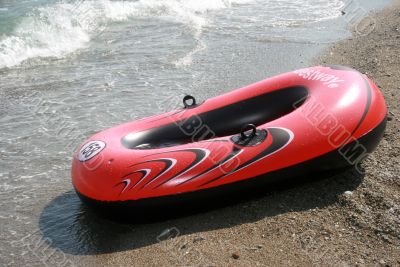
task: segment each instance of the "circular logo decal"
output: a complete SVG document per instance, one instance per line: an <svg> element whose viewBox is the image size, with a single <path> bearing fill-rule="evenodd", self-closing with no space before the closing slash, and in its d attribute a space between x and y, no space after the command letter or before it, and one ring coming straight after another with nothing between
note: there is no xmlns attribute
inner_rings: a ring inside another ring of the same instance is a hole
<svg viewBox="0 0 400 267"><path fill-rule="evenodd" d="M102 151L105 147L106 145L104 142L100 141L91 141L87 143L80 149L78 156L78 160L82 162L86 161L92 158Z"/></svg>

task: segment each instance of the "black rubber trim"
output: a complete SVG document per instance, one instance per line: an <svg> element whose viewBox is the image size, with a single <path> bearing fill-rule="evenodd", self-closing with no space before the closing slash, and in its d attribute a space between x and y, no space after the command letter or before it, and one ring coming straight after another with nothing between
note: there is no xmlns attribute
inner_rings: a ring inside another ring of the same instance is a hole
<svg viewBox="0 0 400 267"><path fill-rule="evenodd" d="M267 147L267 148L257 155L250 160L240 165L233 170L226 174L224 174L206 182L200 185L199 187L209 184L215 181L225 177L230 174L244 168L257 161L271 154L272 154L281 149L286 145L287 145L290 139L290 134L286 131L282 129L276 128L272 128L268 129L269 132L272 136L272 144Z"/></svg>
<svg viewBox="0 0 400 267"><path fill-rule="evenodd" d="M369 111L371 104L372 93L372 89L369 83L366 79L363 74L356 70L349 67L338 65L323 65L324 67L328 67L332 69L337 70L347 71L354 72L358 73L364 82L366 86L367 92L367 100L365 108L362 116L359 122L351 134L352 136L357 131L365 119Z"/></svg>
<svg viewBox="0 0 400 267"><path fill-rule="evenodd" d="M167 159L156 159L154 160L150 160L143 162L132 165L129 167L132 167L140 164L152 162L161 162L165 163L165 165L164 167L158 175L157 175L140 187L140 189L142 189L147 185L162 175L171 167L173 162L171 160Z"/></svg>
<svg viewBox="0 0 400 267"><path fill-rule="evenodd" d="M197 178L219 167L226 162L233 158L243 150L237 147L234 147L231 153L223 159L211 167L200 173L194 176L189 179L184 181L177 185L175 186L178 186L182 184L184 184Z"/></svg>
<svg viewBox="0 0 400 267"><path fill-rule="evenodd" d="M135 171L125 175L121 178L123 178L127 177L136 173L141 173L142 176L131 186L132 187L127 190L129 190L133 188L145 177L147 173L143 170L137 170L139 171ZM123 181L119 183L114 186L116 187L122 184L124 184L125 185L123 189L121 190L120 194L125 190L128 185L126 181Z"/></svg>
<svg viewBox="0 0 400 267"><path fill-rule="evenodd" d="M369 83L365 78L363 74L356 70L345 66L337 65L323 65L323 67L327 67L332 69L334 70L338 70L349 71L358 73L363 81L364 81L366 89L367 89L367 102L365 106L365 108L360 120L357 125L354 129L351 135L355 135L354 134L358 129L364 121L367 116L369 110L371 106L372 90L372 89Z"/></svg>
<svg viewBox="0 0 400 267"><path fill-rule="evenodd" d="M111 202L95 200L82 194L75 188L76 192L83 202L100 213L110 218L119 218L127 216L143 216L147 213L153 214L175 212L185 206L191 207L195 205L215 205L215 201L224 197L233 198L242 196L245 194L253 194L255 190L266 189L275 184L284 184L297 179L291 179L295 177L309 176L316 177L312 174L340 169L351 166L339 152L340 148L326 154L299 164L238 182L196 191L166 196L142 199L138 200L118 201ZM383 135L386 125L386 117L377 127L362 137L346 146L351 146L358 142L366 147L368 152L372 152L378 144Z"/></svg>
<svg viewBox="0 0 400 267"><path fill-rule="evenodd" d="M302 104L308 95L308 89L303 86L294 86L266 93L250 98L241 100L237 102L212 110L194 115L188 118L166 124L139 132L132 132L121 138L121 144L128 149L153 149L170 147L190 143L213 139L219 137L234 135L239 133L243 125L250 124L258 126L281 117L295 110L293 103L297 103Z"/></svg>
<svg viewBox="0 0 400 267"><path fill-rule="evenodd" d="M359 128L364 121L369 111L371 105L372 91L372 90L368 81L363 77L361 73L359 73L366 85L367 93L367 100L365 108L362 116L358 124L353 131L351 135L355 135L354 134Z"/></svg>
<svg viewBox="0 0 400 267"><path fill-rule="evenodd" d="M194 153L196 157L195 158L191 164L182 170L172 177L164 181L153 188L154 189L155 189L170 181L171 180L190 169L196 165L201 161L203 160L206 155L206 154L202 149L198 149L192 148L194 149L188 149L175 151L178 152L190 152ZM169 151L160 153L159 154L169 153L176 152L174 151Z"/></svg>

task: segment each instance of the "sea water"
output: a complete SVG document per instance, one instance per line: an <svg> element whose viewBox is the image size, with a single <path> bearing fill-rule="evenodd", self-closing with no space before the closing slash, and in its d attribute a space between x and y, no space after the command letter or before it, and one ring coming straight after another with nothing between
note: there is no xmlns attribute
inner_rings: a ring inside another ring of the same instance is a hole
<svg viewBox="0 0 400 267"><path fill-rule="evenodd" d="M38 251L36 244L43 246L61 259L82 263L82 258L74 255L87 255L86 263L97 264L89 255L137 248L150 244L131 243L134 233L126 234L121 226L114 227L89 216L73 192L70 180L70 166L73 150L94 132L125 122L180 107L183 94L192 94L200 101L276 74L310 65L310 59L328 45L350 35L349 27L358 23L374 8L383 4L372 1L312 0L147 0L128 1L114 0L0 0L0 224L0 265L42 265L49 255ZM114 245L113 235L121 237ZM358 34L366 34L365 29ZM157 232L152 240L156 241Z"/></svg>

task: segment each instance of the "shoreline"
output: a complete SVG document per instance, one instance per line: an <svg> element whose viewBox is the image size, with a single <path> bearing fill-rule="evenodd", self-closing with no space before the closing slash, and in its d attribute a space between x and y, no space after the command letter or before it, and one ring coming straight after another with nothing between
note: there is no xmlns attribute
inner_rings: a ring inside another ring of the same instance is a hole
<svg viewBox="0 0 400 267"><path fill-rule="evenodd" d="M102 79L77 80L73 77L76 61L69 58L37 68L42 72L35 81L31 71L27 79L22 66L8 71L4 90L0 90L0 94L19 103L30 100L27 88L43 94L58 114L46 118L58 117L63 119L55 123L42 119L28 118L33 113L26 113L25 127L15 136L9 135L27 147L11 146L9 155L22 153L16 162L23 166L20 171L1 176L5 184L16 181L25 185L32 176L40 176L27 194L24 188L10 189L3 202L11 217L4 219L5 239L2 255L7 255L11 265L54 265L91 266L105 265L118 266L325 266L400 266L400 57L400 0L372 13L370 17L376 21L375 29L368 35L359 37L353 29L353 35L334 43L312 42L287 43L283 41L270 43L268 39L246 41L247 35L227 35L225 40L204 31L204 40L208 44L206 53L199 52L193 59L197 62L183 70L169 69L172 79L167 77L154 87L144 82L152 73L150 67L142 83L128 83L138 76L120 75L111 68L105 70L104 85ZM184 87L187 93L209 97L283 71L306 67L314 64L346 65L365 73L380 87L388 105L389 117L385 134L377 149L362 165L365 170L364 174L349 170L324 179L315 175L315 181L269 191L262 196L226 207L165 221L134 225L111 222L98 217L84 208L70 185L69 166L70 153L65 151L65 142L61 135L49 141L42 137L42 124L50 129L54 124L74 126L87 135L96 129L132 119L132 115L151 115L156 104L145 106L141 101L168 97L166 93L181 94ZM97 107L95 103L103 103L113 97L122 102L115 107L109 105L105 111ZM83 66L90 66L94 52L73 55L74 58L82 57ZM0 107L5 114L25 111L17 105L12 109L3 103ZM145 108L125 115L125 99L129 106ZM348 21L344 16L333 24L334 29ZM65 94L65 90L72 90L79 86L83 87L72 94ZM70 109L85 111L74 117ZM25 194L32 196L35 201L24 200ZM53 71L53 67L66 76L60 77ZM163 86L167 90L156 92L158 86ZM49 147L43 147L42 139L49 143ZM153 88L158 97L147 92ZM14 119L10 116L7 120L11 126ZM97 72L100 67L84 71ZM39 130L31 131L35 122ZM13 206L19 195L22 200ZM329 29L324 34L334 36ZM37 106L47 111L47 105ZM130 86L139 90L125 90ZM18 181L18 174L25 175ZM106 60L111 54L100 59ZM18 162L20 158L29 160Z"/></svg>
<svg viewBox="0 0 400 267"><path fill-rule="evenodd" d="M399 98L400 84L400 65L396 62L400 49L395 44L400 42L394 26L400 25L400 3L389 6L371 15L376 21L376 28L369 35L362 37L353 36L347 39L335 43L314 59L314 63L347 65L367 74L381 88L388 105L389 119L385 135L377 149L363 165L366 171L364 175L352 170L324 179L287 189L269 192L262 198L201 214L175 219L149 226L140 226L132 232L143 231L140 235L131 235L132 241L148 244L118 252L119 260L106 254L96 256L101 261L109 264L128 265L131 261L138 265L203 265L212 266L231 265L246 266L259 264L273 266L277 265L300 266L320 265L333 266L396 266L400 264L400 227L400 182L398 178L400 171L400 147L398 139L400 126ZM156 237L166 229L178 229L178 237L157 243ZM380 69L373 64L376 58L379 63Z"/></svg>

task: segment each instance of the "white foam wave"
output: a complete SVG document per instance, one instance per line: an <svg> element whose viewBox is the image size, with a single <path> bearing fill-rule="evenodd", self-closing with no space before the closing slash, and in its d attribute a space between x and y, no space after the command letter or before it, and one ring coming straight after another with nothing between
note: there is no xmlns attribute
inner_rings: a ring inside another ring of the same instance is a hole
<svg viewBox="0 0 400 267"><path fill-rule="evenodd" d="M198 39L195 47L189 52L186 55L179 59L172 62L175 66L179 68L182 67L186 67L192 64L193 58L194 55L199 52L205 49L206 47L204 43L201 39Z"/></svg>
<svg viewBox="0 0 400 267"><path fill-rule="evenodd" d="M206 13L213 10L228 8L235 3L245 3L251 1L249 0L163 0L115 1L105 0L70 0L38 8L34 10L23 18L21 22L12 33L0 39L0 68L15 66L28 59L39 57L54 57L59 58L86 46L93 36L99 34L109 22L123 21L133 17L140 18L155 17L182 23L192 28L194 36L198 39L203 27L207 22Z"/></svg>
<svg viewBox="0 0 400 267"><path fill-rule="evenodd" d="M271 20L271 25L276 26L297 26L303 24L316 22L335 18L341 15L341 10L346 4L341 0L310 0L306 1L290 0L283 0L277 1L271 0L272 3L269 6L266 13Z"/></svg>

